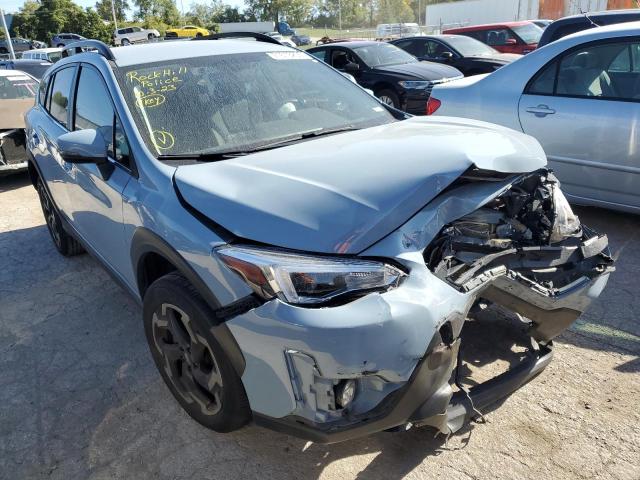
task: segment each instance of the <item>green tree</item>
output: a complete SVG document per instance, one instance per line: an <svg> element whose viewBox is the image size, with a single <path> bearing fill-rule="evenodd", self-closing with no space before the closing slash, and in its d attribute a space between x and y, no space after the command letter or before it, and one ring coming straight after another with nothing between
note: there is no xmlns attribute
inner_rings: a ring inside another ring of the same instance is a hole
<svg viewBox="0 0 640 480"><path fill-rule="evenodd" d="M246 9L244 12L240 12L237 7L232 7L228 5L225 5L223 10L214 18L215 22L220 23L242 22L245 21L257 21L256 17L250 9Z"/></svg>
<svg viewBox="0 0 640 480"><path fill-rule="evenodd" d="M98 14L103 20L108 21L112 21L113 17L111 0L98 0L95 5L95 9ZM127 0L113 0L115 10L116 18L118 22L124 22L126 19L126 11L130 8L129 4Z"/></svg>
<svg viewBox="0 0 640 480"><path fill-rule="evenodd" d="M83 9L71 0L42 0L38 2L26 2L22 9L15 15L11 30L13 35L18 35L46 42L54 35L61 32L74 32L89 38L97 39L107 42L111 40L111 28L103 22L99 15L91 8Z"/></svg>
<svg viewBox="0 0 640 480"><path fill-rule="evenodd" d="M22 7L20 9L18 13L14 16L11 28L11 34L15 36L20 36L32 39L36 39L38 33L36 29L36 22L35 13L41 6L39 1L35 0L26 0Z"/></svg>
<svg viewBox="0 0 640 480"><path fill-rule="evenodd" d="M288 18L293 24L305 22L309 17L312 11L312 0L245 0L245 4L249 12L261 20L272 20L277 23L281 18Z"/></svg>
<svg viewBox="0 0 640 480"><path fill-rule="evenodd" d="M134 4L137 9L134 14L135 19L146 22L153 21L159 21L168 25L177 26L181 21L181 16L173 0L134 0Z"/></svg>
<svg viewBox="0 0 640 480"><path fill-rule="evenodd" d="M414 22L416 19L414 13L407 0L378 0L377 13L377 23L395 23Z"/></svg>

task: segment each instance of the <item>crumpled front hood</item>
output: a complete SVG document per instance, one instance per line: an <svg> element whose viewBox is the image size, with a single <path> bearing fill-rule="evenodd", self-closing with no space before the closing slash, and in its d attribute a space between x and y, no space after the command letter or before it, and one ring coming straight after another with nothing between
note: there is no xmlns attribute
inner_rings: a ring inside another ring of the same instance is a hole
<svg viewBox="0 0 640 480"><path fill-rule="evenodd" d="M414 118L408 120L326 137L230 160L179 167L175 174L176 186L184 200L194 208L238 237L276 246L305 251L331 253L358 253L401 226L472 165L482 169L516 173L533 171L547 165L544 152L536 140L519 132L483 122L448 117Z"/></svg>

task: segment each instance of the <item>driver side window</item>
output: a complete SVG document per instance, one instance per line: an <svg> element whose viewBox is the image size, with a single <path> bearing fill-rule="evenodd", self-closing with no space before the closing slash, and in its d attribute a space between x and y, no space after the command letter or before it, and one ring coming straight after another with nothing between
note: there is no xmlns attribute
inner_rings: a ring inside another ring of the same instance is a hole
<svg viewBox="0 0 640 480"><path fill-rule="evenodd" d="M108 147L107 154L125 167L130 168L129 147L119 121L115 113L110 95L100 74L91 67L82 67L79 78L75 100L74 124L75 130L86 129L94 129L103 137Z"/></svg>
<svg viewBox="0 0 640 480"><path fill-rule="evenodd" d="M344 70L347 64L352 63L357 63L352 54L346 51L340 50L333 50L331 57L331 62L332 66L338 70Z"/></svg>

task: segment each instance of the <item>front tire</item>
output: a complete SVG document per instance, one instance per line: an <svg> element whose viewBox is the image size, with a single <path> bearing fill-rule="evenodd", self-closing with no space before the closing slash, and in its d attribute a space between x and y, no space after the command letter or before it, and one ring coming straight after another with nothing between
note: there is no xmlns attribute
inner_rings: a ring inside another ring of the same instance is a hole
<svg viewBox="0 0 640 480"><path fill-rule="evenodd" d="M198 32L197 34L196 32L196 37L199 38L200 38L204 35L202 33Z"/></svg>
<svg viewBox="0 0 640 480"><path fill-rule="evenodd" d="M200 424L217 432L228 432L236 430L247 424L251 418L249 403L241 381L224 351L214 335L210 321L213 316L210 308L190 283L180 273L174 272L161 277L150 286L144 296L143 313L145 332L153 359L164 381L174 397L185 411Z"/></svg>
<svg viewBox="0 0 640 480"><path fill-rule="evenodd" d="M123 40L122 38L121 45L123 46L127 46L131 45L131 43L128 39L124 38Z"/></svg>
<svg viewBox="0 0 640 480"><path fill-rule="evenodd" d="M36 189L38 193L46 224L53 242L58 252L64 256L74 256L85 252L81 244L64 230L59 214L42 181L39 177L36 184Z"/></svg>
<svg viewBox="0 0 640 480"><path fill-rule="evenodd" d="M400 101L398 95L392 90L388 89L384 89L376 92L376 97L384 103L395 108L400 108Z"/></svg>

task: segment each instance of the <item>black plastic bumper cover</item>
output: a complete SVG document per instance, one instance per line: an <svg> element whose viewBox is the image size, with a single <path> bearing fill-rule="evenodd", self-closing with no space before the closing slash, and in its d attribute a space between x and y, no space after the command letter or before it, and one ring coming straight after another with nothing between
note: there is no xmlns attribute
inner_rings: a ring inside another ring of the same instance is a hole
<svg viewBox="0 0 640 480"><path fill-rule="evenodd" d="M452 395L448 381L456 361L459 339L449 346L442 343L440 335L435 335L437 341L430 346L429 353L417 366L411 379L406 386L393 393L377 407L366 415L350 421L331 424L314 424L298 417L288 417L277 419L254 413L255 423L275 430L318 443L336 443L368 435L409 423L436 426L442 430L445 425L449 432L455 432L469 419L474 416L474 410L464 391ZM547 346L533 352L524 362L502 374L469 390L471 398L476 409L481 409L507 396L536 376L548 365L552 357L551 347Z"/></svg>

